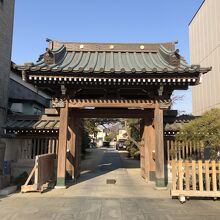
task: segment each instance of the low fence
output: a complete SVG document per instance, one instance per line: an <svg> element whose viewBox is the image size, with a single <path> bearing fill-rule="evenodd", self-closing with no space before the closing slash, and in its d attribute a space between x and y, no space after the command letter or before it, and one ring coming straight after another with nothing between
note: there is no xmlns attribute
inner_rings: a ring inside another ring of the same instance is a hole
<svg viewBox="0 0 220 220"><path fill-rule="evenodd" d="M180 161L172 160L172 183L171 196L204 197L213 197L215 198L220 197L220 162L212 161L207 160L203 162L202 160L197 161L193 160L192 161L186 160L185 161L179 160Z"/></svg>
<svg viewBox="0 0 220 220"><path fill-rule="evenodd" d="M23 186L21 188L21 192L36 191L43 191L43 185L46 183L55 181L55 174L54 170L55 166L55 154L46 154L42 155L36 156L34 168L32 170L27 180ZM33 179L34 179L32 184L30 185L29 186L29 182Z"/></svg>
<svg viewBox="0 0 220 220"><path fill-rule="evenodd" d="M171 140L166 140L167 158L168 162L169 162L176 159L177 160L185 160L189 159L194 160L202 159L204 153L203 150L204 147L202 142L194 142L192 141L186 142Z"/></svg>

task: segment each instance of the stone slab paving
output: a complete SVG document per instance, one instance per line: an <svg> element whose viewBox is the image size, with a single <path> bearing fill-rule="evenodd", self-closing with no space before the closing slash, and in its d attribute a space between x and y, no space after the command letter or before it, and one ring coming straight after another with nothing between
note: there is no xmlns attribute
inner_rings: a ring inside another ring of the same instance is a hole
<svg viewBox="0 0 220 220"><path fill-rule="evenodd" d="M133 198L120 199L116 198L104 198L88 197L66 198L63 197L51 198L42 197L44 198L34 197L30 198L20 197L14 198L10 197L10 198L1 199L0 206L0 220L17 219L67 219L88 220L101 219L105 220L112 219L120 219L124 220L131 219L166 219L164 220L197 219L201 220L204 219L220 219L220 213L219 202L207 201L197 201L199 200L189 201L182 205L176 200L167 199Z"/></svg>
<svg viewBox="0 0 220 220"><path fill-rule="evenodd" d="M192 200L188 201L184 204L180 204L178 200L172 200L169 194L169 190L163 191L155 191L153 183L145 183L140 176L140 170L136 168L125 168L129 162L124 156L113 150L109 149L95 149L90 152L89 156L82 165L84 166L82 175L75 185L70 186L67 190L52 190L43 194L37 193L27 193L25 194L17 193L7 197L0 197L0 220L8 220L12 219L21 220L49 219L60 220L64 219L89 220L112 220L116 219L121 220L181 220L202 220L206 219L215 220L220 219L220 201L206 200ZM116 184L112 185L106 184L107 178L112 178L116 179Z"/></svg>

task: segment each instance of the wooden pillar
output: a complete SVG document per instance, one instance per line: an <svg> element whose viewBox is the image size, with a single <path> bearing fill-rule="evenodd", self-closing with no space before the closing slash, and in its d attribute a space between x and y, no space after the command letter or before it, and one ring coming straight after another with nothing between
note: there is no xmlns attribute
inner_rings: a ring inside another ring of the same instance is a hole
<svg viewBox="0 0 220 220"><path fill-rule="evenodd" d="M79 139L78 154L78 176L80 176L81 170L81 154L82 150L83 138L83 125L82 120L80 120L79 133Z"/></svg>
<svg viewBox="0 0 220 220"><path fill-rule="evenodd" d="M145 153L145 163L147 167L146 169L147 171L146 175L147 175L149 181L155 181L155 157L154 159L155 153L155 130L153 124L153 113L152 111L148 113L145 119L144 133L145 133L144 137Z"/></svg>
<svg viewBox="0 0 220 220"><path fill-rule="evenodd" d="M80 119L77 119L76 135L76 141L75 156L75 165L74 174L75 178L78 178L80 175L80 169L81 153L81 139L82 141L81 132L81 126Z"/></svg>
<svg viewBox="0 0 220 220"><path fill-rule="evenodd" d="M67 143L68 125L68 102L66 99L65 104L66 105L62 108L60 108L60 118L59 137L59 145L58 152L57 169L57 179L56 188L65 188L66 167L66 159Z"/></svg>
<svg viewBox="0 0 220 220"><path fill-rule="evenodd" d="M144 179L146 178L145 171L145 166L144 151L144 127L145 121L143 118L140 123L140 132L141 136L140 134L141 138L140 151L140 163L141 175Z"/></svg>
<svg viewBox="0 0 220 220"><path fill-rule="evenodd" d="M150 119L146 118L144 120L144 131L143 135L144 143L144 157L145 173L145 180L148 181L149 181L149 171L150 165L149 156L150 158L149 146L150 138L151 138L148 131L149 120Z"/></svg>
<svg viewBox="0 0 220 220"><path fill-rule="evenodd" d="M143 144L144 146L142 151L144 155L143 154L144 161L144 165L145 175L146 181L155 181L155 161L153 157L154 156L155 148L155 130L153 124L153 119L154 115L152 110L148 110L145 115L143 120L144 124L143 140L144 144Z"/></svg>
<svg viewBox="0 0 220 220"><path fill-rule="evenodd" d="M158 102L155 108L154 115L155 137L155 154L156 172L156 187L164 187L166 186L165 181L164 162L164 138L163 119L163 111L160 107Z"/></svg>
<svg viewBox="0 0 220 220"><path fill-rule="evenodd" d="M69 119L68 135L67 144L67 153L66 168L67 174L70 179L74 179L75 169L75 165L76 147L76 126L77 126L76 122L76 118L74 114L72 112Z"/></svg>
<svg viewBox="0 0 220 220"><path fill-rule="evenodd" d="M149 173L149 180L151 181L155 181L156 179L156 173L155 169L156 171L155 156L155 129L152 123L151 125L149 125L148 129L150 134L151 140L150 138L149 149L150 152L149 157L150 164Z"/></svg>

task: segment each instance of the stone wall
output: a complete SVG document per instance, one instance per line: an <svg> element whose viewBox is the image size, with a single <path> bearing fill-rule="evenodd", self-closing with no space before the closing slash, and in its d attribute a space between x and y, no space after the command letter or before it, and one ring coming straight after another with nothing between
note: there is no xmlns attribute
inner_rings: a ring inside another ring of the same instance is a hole
<svg viewBox="0 0 220 220"><path fill-rule="evenodd" d="M0 0L0 53L0 135L3 131L3 129L1 128L5 121L7 111L8 95L8 87L10 71L11 61L12 39L13 31L14 9L14 0Z"/></svg>
<svg viewBox="0 0 220 220"><path fill-rule="evenodd" d="M10 184L10 176L9 175L3 176L0 175L0 190L6 187Z"/></svg>
<svg viewBox="0 0 220 220"><path fill-rule="evenodd" d="M5 152L4 161L7 162L8 166L8 173L6 174L10 174L12 178L15 178L22 174L24 172L30 173L33 168L34 164L34 159L27 159L23 151L27 151L24 146L26 146L27 142L31 142L31 139L24 139L14 138L10 139L9 138L5 139L2 139L2 140L5 144ZM26 141L26 145L25 143Z"/></svg>

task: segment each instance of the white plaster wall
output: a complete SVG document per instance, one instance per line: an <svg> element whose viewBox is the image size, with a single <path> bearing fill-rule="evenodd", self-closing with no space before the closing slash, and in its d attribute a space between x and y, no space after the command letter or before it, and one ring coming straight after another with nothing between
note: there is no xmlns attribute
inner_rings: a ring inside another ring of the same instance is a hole
<svg viewBox="0 0 220 220"><path fill-rule="evenodd" d="M189 26L190 46L190 58L191 64L199 64L203 67L207 67L212 66L212 71L204 75L203 78L202 84L192 88L192 94L193 104L192 106L194 115L200 115L206 111L212 108L220 108L220 0L206 0L192 21Z"/></svg>

